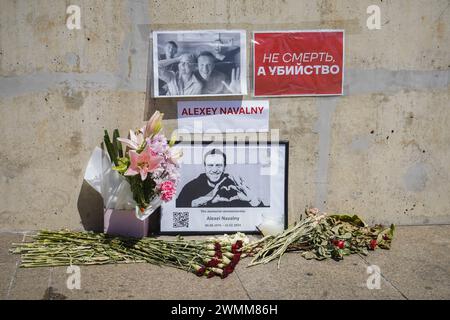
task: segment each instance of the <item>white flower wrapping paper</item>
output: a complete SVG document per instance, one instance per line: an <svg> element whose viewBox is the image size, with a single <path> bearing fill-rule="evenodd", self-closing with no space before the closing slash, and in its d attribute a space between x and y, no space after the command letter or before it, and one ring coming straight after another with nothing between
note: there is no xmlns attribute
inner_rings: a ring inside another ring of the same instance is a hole
<svg viewBox="0 0 450 320"><path fill-rule="evenodd" d="M84 180L102 196L105 209L128 210L134 210L136 207L136 202L134 201L130 186L126 179L117 172L113 170L111 161L107 153L97 146L92 153L87 166L84 177ZM142 215L139 215L139 219L142 219Z"/></svg>

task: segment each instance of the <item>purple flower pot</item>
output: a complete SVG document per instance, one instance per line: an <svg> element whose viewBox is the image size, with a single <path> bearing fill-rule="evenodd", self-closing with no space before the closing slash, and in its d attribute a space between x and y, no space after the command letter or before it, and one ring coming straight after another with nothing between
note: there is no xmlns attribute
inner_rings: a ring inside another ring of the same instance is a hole
<svg viewBox="0 0 450 320"><path fill-rule="evenodd" d="M149 224L149 219L141 220L137 219L135 214L135 210L126 210L104 209L104 233L121 236L138 238L142 238L148 236Z"/></svg>

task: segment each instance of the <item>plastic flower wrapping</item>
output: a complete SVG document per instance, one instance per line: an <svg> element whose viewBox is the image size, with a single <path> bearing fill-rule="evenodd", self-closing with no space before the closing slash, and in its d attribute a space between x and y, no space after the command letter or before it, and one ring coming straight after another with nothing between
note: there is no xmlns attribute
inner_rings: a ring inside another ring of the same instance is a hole
<svg viewBox="0 0 450 320"><path fill-rule="evenodd" d="M105 208L122 209L135 209L137 218L143 220L164 202L170 201L176 193L176 189L179 178L179 160L182 154L173 150L174 139L168 140L161 131L163 114L156 111L145 126L139 129L130 130L128 138L120 137L119 131L115 129L111 140L109 133L105 129L104 142L106 152L98 148L94 152L89 162L84 179L103 196Z"/></svg>

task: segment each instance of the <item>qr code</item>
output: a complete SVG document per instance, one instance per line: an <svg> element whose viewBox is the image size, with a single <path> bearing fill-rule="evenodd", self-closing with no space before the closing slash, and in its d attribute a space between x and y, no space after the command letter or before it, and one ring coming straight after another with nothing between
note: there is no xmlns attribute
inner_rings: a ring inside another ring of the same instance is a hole
<svg viewBox="0 0 450 320"><path fill-rule="evenodd" d="M185 227L189 227L189 212L174 212L173 215L173 227L176 228Z"/></svg>

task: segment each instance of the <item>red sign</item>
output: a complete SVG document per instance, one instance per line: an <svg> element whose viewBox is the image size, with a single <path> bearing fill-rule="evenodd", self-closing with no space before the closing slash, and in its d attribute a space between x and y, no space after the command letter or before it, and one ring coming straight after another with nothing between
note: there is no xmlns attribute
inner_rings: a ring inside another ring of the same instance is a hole
<svg viewBox="0 0 450 320"><path fill-rule="evenodd" d="M320 95L342 95L343 86L344 31L308 31L254 32L254 96Z"/></svg>

